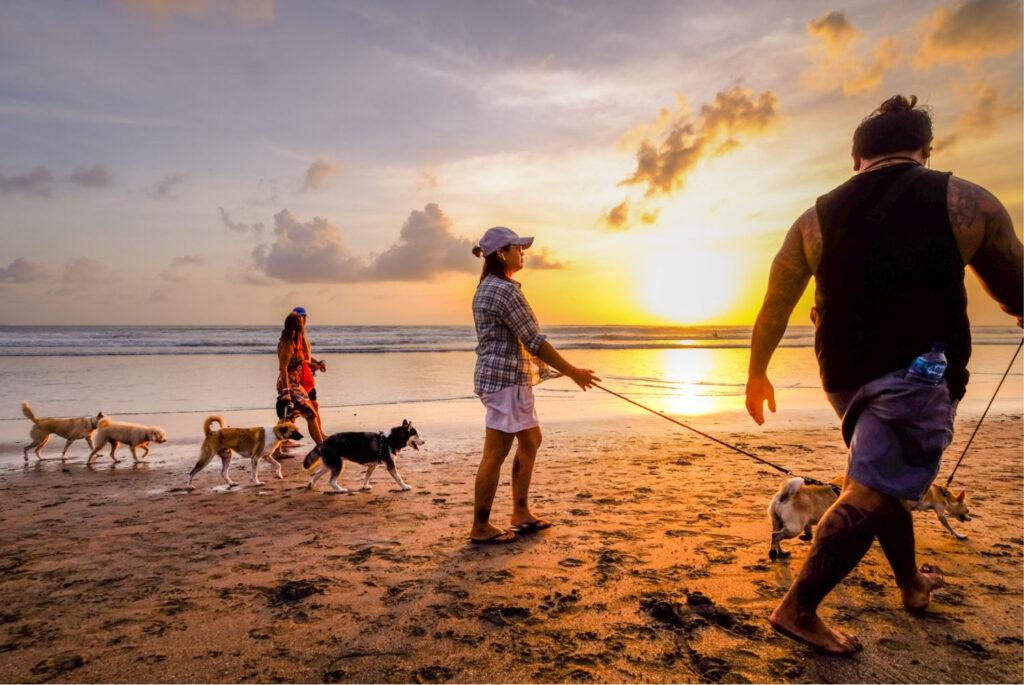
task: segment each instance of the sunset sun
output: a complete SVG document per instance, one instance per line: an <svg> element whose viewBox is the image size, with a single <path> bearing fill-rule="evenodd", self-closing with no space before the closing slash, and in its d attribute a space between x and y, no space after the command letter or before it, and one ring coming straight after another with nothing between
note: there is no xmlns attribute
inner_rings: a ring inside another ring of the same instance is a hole
<svg viewBox="0 0 1024 685"><path fill-rule="evenodd" d="M651 253L640 266L637 275L637 299L649 313L678 324L697 324L709 322L728 313L742 295L741 290L744 282L739 262L726 253L710 250L678 250Z"/></svg>

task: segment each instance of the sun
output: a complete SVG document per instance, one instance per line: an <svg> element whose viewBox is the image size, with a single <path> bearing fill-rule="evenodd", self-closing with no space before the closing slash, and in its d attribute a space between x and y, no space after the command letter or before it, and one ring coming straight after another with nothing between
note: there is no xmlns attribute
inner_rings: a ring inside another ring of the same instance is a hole
<svg viewBox="0 0 1024 685"><path fill-rule="evenodd" d="M648 254L637 267L637 295L639 302L649 313L678 324L695 325L714 322L728 313L742 296L742 289L746 281L741 260L725 252L716 250L689 250L680 248Z"/></svg>

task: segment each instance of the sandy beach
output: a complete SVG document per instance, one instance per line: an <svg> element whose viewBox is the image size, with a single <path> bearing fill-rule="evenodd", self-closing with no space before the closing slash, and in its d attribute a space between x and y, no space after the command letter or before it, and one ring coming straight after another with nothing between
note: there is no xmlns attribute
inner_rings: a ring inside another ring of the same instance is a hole
<svg viewBox="0 0 1024 685"><path fill-rule="evenodd" d="M231 474L243 487L226 491L213 464L196 477L196 491L184 492L185 473L194 462L202 415L176 414L143 417L180 436L155 447L147 463L100 461L86 468L86 443L76 443L66 464L57 459L61 443L47 445L44 462L21 463L22 438L8 425L3 439L0 642L0 681L16 682L1022 682L1022 420L1017 412L987 418L952 486L967 488L973 521L952 524L970 538L957 542L929 512L915 514L920 562L939 565L948 580L922 618L906 613L878 545L826 601L823 617L859 634L866 648L853 658L824 657L772 632L766 618L807 554L809 542L786 541L792 559L769 562L766 504L786 476L651 415L626 414L597 421L573 418L571 403L541 406L545 436L533 482L534 510L557 525L508 546L475 547L466 543L482 431L473 405L452 406L367 407L324 419L376 426L403 412L414 416L427 448L400 457L399 468L413 489L401 493L386 473L375 473L373 492L332 496L308 490L300 459L285 460L283 481L263 471L264 488L251 485L248 464L236 459ZM716 436L804 475L825 477L842 472L846 455L834 420L792 426L778 421L763 428L720 422ZM940 477L945 479L978 419L962 416ZM510 463L506 463L493 520L508 521ZM357 488L362 470L349 466L340 482ZM256 420L238 412L227 417L234 426Z"/></svg>

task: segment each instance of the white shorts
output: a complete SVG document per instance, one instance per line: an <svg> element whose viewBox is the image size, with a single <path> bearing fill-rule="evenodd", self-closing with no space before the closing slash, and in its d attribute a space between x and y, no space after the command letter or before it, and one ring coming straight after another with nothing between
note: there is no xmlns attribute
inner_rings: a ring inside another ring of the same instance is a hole
<svg viewBox="0 0 1024 685"><path fill-rule="evenodd" d="M531 386L510 386L496 392L479 396L487 411L485 423L486 427L494 429L507 433L515 433L535 427L539 425L539 419L536 412L533 392Z"/></svg>

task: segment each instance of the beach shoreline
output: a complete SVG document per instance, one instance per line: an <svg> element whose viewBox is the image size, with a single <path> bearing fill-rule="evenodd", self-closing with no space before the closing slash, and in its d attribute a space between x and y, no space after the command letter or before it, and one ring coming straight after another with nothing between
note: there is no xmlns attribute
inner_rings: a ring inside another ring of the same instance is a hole
<svg viewBox="0 0 1024 685"><path fill-rule="evenodd" d="M903 612L887 565L877 546L825 602L823 616L859 634L867 649L852 659L821 656L771 632L766 619L807 553L808 542L786 541L792 559L770 563L766 505L786 476L643 411L585 418L571 402L541 402L544 436L533 484L533 508L556 526L510 545L479 548L466 544L482 432L478 408L468 402L336 409L330 423L414 420L427 442L424 452L400 454L398 466L413 491L400 493L386 473L375 473L373 491L334 496L308 491L299 459L285 460L283 482L264 464L262 488L251 485L248 461L235 458L231 476L243 487L225 489L215 463L196 476L194 493L183 491L186 470L194 463L202 417L167 413L158 419L193 434L155 447L148 461L135 465L123 446L116 466L105 456L85 467L85 441L74 444L70 460L21 461L25 436L4 437L0 479L4 519L0 680L10 682L1018 682L1022 680L1021 414L998 412L986 419L957 475L954 490L965 484L974 521L952 525L970 536L961 543L944 531L930 512L915 514L920 562L937 564L949 579L924 618ZM791 423L780 398L780 412L761 428L723 414L704 417L714 436L801 474L824 478L841 471L846 458L836 420L810 417ZM974 428L976 418L960 417L940 477L945 478ZM492 516L500 524L510 512L507 462ZM339 482L357 488L362 471L350 465ZM60 442L48 445L44 454L59 456Z"/></svg>

